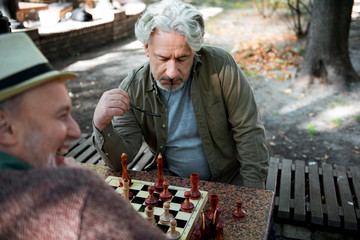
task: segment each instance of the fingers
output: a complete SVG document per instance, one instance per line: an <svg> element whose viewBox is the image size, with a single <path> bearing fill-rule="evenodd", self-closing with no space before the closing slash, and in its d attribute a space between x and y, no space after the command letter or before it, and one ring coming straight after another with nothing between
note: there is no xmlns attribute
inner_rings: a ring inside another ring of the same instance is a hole
<svg viewBox="0 0 360 240"><path fill-rule="evenodd" d="M130 108L130 101L128 93L120 89L113 89L108 91L104 92L97 105L94 112L94 124L100 131L107 126L111 121L114 116L121 116L125 114Z"/></svg>

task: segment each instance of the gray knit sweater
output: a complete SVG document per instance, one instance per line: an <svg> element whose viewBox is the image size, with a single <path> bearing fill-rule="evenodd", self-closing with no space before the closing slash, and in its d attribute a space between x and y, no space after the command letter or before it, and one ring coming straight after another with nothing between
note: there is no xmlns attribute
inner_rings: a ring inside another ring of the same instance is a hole
<svg viewBox="0 0 360 240"><path fill-rule="evenodd" d="M164 239L164 234L154 226L150 224L134 210L132 206L128 203L99 177L94 173L88 170L63 168L55 169L18 171L14 170L0 170L0 239L42 239L46 240L59 239L63 240L72 239L84 239L88 240L97 239Z"/></svg>

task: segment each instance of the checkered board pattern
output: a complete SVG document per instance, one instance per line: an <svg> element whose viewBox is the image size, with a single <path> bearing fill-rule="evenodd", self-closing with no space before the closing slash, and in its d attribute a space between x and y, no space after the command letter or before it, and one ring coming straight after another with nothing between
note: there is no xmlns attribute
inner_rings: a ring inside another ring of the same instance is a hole
<svg viewBox="0 0 360 240"><path fill-rule="evenodd" d="M181 239L190 239L191 234L200 215L202 210L207 202L208 196L208 192L200 190L201 196L199 200L190 200L194 205L194 209L191 213L183 212L181 209L181 205L185 200L184 196L184 192L191 190L187 188L173 186L169 186L169 192L173 193L173 197L170 203L170 213L173 215L177 222L176 230L179 231L181 235ZM145 217L145 199L149 196L148 190L148 186L153 185L155 183L131 179L132 185L129 192L132 192L134 197L131 201L132 206L143 216ZM157 226L165 233L170 231L170 226L161 224L159 220L160 215L164 213L163 206L163 201L161 201L159 197L159 193L154 192L154 196L159 199L158 205L154 207L154 213ZM120 194L123 192L121 187L119 187L119 183L120 177L108 176L105 181L111 186Z"/></svg>

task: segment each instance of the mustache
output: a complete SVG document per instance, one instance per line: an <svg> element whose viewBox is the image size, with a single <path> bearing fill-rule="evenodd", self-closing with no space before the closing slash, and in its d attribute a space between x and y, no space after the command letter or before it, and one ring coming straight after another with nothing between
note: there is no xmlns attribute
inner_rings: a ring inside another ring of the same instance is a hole
<svg viewBox="0 0 360 240"><path fill-rule="evenodd" d="M167 77L161 77L157 80L159 81L163 80L170 81L171 82L179 80L182 81L184 80L180 77L173 78Z"/></svg>

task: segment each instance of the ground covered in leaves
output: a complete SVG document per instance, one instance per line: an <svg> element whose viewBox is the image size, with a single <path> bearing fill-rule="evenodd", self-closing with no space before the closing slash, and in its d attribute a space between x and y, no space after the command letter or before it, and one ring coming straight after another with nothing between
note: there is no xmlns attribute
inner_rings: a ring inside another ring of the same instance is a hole
<svg viewBox="0 0 360 240"><path fill-rule="evenodd" d="M216 16L207 18L206 23L207 32L205 36L206 44L216 45L224 48L231 52L239 65L247 75L252 87L262 115L267 133L267 142L272 156L296 160L313 161L351 166L359 165L360 155L360 88L355 86L351 92L342 92L335 89L316 84L307 90L298 87L293 77L301 61L304 48L304 42L297 42L295 36L281 16L275 14L270 18L264 19L251 9L241 10L228 10L222 13L216 9L204 9L202 11L217 12ZM93 111L99 98L104 91L116 87L130 69L147 60L141 47L135 43L129 41L122 43L111 44L100 49L56 62L54 66L79 73L79 79L67 83L70 90L74 106L73 115L80 125L83 132L92 132L91 124ZM360 61L358 57L360 53L360 23L353 23L350 35L350 55L354 66L360 75Z"/></svg>

